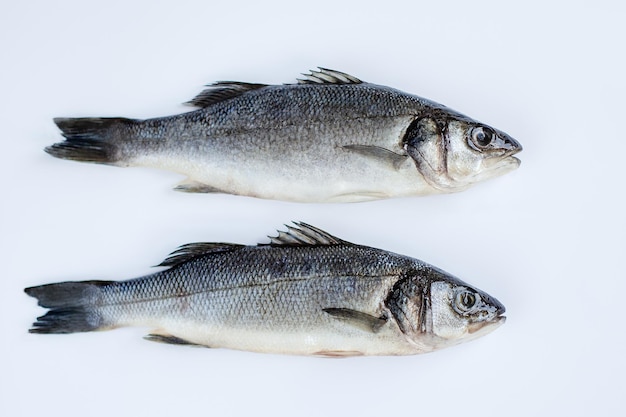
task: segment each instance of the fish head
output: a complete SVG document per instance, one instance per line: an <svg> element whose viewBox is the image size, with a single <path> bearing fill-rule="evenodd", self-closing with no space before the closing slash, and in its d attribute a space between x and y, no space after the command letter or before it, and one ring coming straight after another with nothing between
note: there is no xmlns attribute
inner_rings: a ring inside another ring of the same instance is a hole
<svg viewBox="0 0 626 417"><path fill-rule="evenodd" d="M405 150L414 161L419 171L427 182L434 188L442 192L461 191L478 182L508 173L520 166L520 160L513 156L522 150L521 144L507 134L491 127L475 121L463 115L446 109L422 116L413 121L405 133L403 141Z"/></svg>
<svg viewBox="0 0 626 417"><path fill-rule="evenodd" d="M430 267L425 271L415 272L398 282L386 304L400 329L410 343L414 345L418 351L425 352L439 349L475 339L496 329L506 321L505 308L498 300L486 293L467 284L453 276L434 267Z"/></svg>
<svg viewBox="0 0 626 417"><path fill-rule="evenodd" d="M484 292L455 279L456 280L441 280L432 282L430 290L431 310L431 325L432 337L437 340L437 344L442 347L452 345L471 340L489 333L497 328L506 321L505 308L498 300Z"/></svg>

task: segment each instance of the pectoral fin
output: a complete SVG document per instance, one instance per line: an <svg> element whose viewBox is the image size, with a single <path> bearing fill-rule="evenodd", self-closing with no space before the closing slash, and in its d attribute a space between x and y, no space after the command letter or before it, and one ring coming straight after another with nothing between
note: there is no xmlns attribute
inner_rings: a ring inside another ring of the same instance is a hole
<svg viewBox="0 0 626 417"><path fill-rule="evenodd" d="M346 323L365 331L377 333L387 321L387 317L376 317L366 313L344 308L325 308L323 311L338 320L346 321Z"/></svg>
<svg viewBox="0 0 626 417"><path fill-rule="evenodd" d="M369 145L352 144L341 146L344 150L355 153L360 155L388 165L397 171L405 161L406 163L408 155L399 154L385 148Z"/></svg>

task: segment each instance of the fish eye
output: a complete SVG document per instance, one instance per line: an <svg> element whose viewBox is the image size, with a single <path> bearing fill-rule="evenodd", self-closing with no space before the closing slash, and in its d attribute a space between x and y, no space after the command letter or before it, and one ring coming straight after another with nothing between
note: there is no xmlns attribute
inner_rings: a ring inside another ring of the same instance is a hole
<svg viewBox="0 0 626 417"><path fill-rule="evenodd" d="M462 314L466 314L471 313L478 303L480 296L472 291L465 290L458 293L455 298L455 308L458 312Z"/></svg>
<svg viewBox="0 0 626 417"><path fill-rule="evenodd" d="M473 128L471 136L472 143L479 149L484 149L488 147L492 142L495 136L495 132L491 128L480 126Z"/></svg>

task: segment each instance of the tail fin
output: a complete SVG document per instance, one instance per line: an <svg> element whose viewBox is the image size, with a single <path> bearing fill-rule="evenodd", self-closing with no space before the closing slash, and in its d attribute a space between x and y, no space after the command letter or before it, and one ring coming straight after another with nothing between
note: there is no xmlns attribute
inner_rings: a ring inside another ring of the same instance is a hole
<svg viewBox="0 0 626 417"><path fill-rule="evenodd" d="M110 284L110 281L86 281L82 282L62 282L27 288L24 290L27 294L38 299L38 305L51 309L44 316L38 317L29 332L46 334L53 333L63 333L86 332L99 329L103 324L102 319L94 307L96 302L100 297L101 287Z"/></svg>
<svg viewBox="0 0 626 417"><path fill-rule="evenodd" d="M116 145L113 140L112 129L116 127L126 125L132 122L132 119L120 118L55 118L54 121L62 132L66 140L55 144L44 149L47 153L58 158L80 161L107 164L114 164L119 158Z"/></svg>

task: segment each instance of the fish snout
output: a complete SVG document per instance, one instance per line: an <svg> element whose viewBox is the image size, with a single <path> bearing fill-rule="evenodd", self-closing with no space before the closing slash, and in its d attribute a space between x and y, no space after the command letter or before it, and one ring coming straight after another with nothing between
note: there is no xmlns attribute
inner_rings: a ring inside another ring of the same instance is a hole
<svg viewBox="0 0 626 417"><path fill-rule="evenodd" d="M481 294L481 297L485 303L489 306L491 311L492 311L494 316L494 320L502 319L506 318L502 315L506 312L505 306L495 298L487 294Z"/></svg>
<svg viewBox="0 0 626 417"><path fill-rule="evenodd" d="M497 147L505 151L505 156L510 156L520 152L523 150L521 143L515 139L504 132L498 131L497 134L498 140Z"/></svg>

